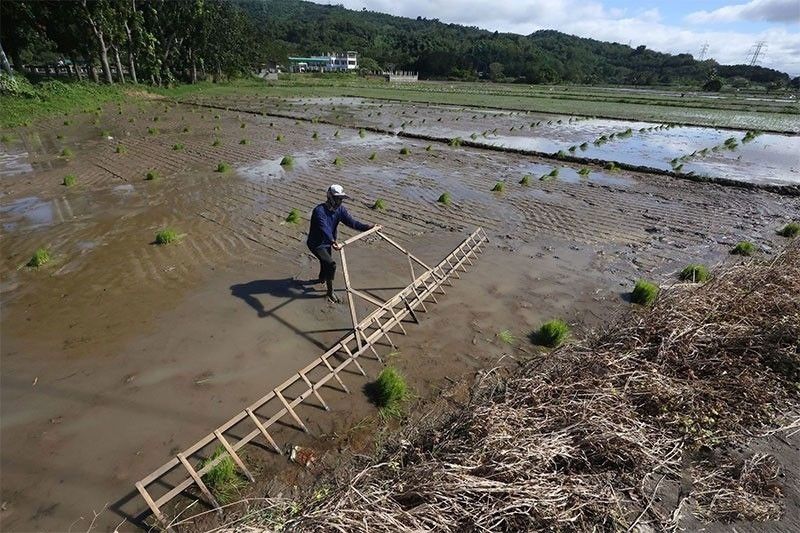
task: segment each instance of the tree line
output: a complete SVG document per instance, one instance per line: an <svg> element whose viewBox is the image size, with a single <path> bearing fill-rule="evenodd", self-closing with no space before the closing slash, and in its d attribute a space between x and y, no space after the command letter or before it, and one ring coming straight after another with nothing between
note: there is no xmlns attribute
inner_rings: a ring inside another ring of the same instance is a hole
<svg viewBox="0 0 800 533"><path fill-rule="evenodd" d="M649 50L643 45L635 47L573 36L548 29L525 35L495 32L419 17L415 19L294 0L4 0L0 1L0 44L18 71L26 63L39 63L66 58L73 64L83 64L96 80L145 82L160 85L175 81L192 82L208 77L218 79L251 72L255 66L270 63L286 66L288 56L350 50L359 52L361 67L366 70L411 70L419 72L421 78L551 83L717 86L717 81L743 88L751 84L800 87L800 78L791 79L783 72L757 66L717 64L714 60L697 61L691 54L672 55Z"/></svg>
<svg viewBox="0 0 800 533"><path fill-rule="evenodd" d="M228 0L3 0L0 4L0 45L16 71L22 71L26 63L45 63L67 58L73 65L85 65L89 75L97 81L166 84L176 81L193 82L206 75L216 79L248 72L258 57L258 37L250 17ZM80 67L72 70L79 80L84 75Z"/></svg>

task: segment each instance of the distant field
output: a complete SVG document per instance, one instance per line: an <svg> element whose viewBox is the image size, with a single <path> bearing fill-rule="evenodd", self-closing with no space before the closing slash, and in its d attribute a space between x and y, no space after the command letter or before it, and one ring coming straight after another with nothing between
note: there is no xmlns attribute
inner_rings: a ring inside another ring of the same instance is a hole
<svg viewBox="0 0 800 533"><path fill-rule="evenodd" d="M483 107L625 119L655 122L748 129L787 133L800 133L800 110L797 103L784 97L744 96L723 95L717 98L709 95L681 93L662 90L633 90L625 88L598 88L438 82L426 82L390 85L378 82L349 79L306 78L269 84L250 81L233 85L206 86L198 91L218 95L254 90L261 94L278 97L325 96L348 96L428 103ZM173 97L198 92L196 88L181 88L164 92Z"/></svg>

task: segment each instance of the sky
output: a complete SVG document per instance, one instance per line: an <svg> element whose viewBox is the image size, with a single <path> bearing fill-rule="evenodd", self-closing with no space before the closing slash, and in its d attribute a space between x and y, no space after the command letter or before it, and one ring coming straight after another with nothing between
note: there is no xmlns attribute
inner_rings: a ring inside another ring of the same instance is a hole
<svg viewBox="0 0 800 533"><path fill-rule="evenodd" d="M637 46L644 44L650 49L671 53L690 53L698 59L704 44L709 44L706 55L724 64L748 64L755 42L766 42L756 64L787 72L793 76L800 75L800 0L680 0L664 1L642 0L340 0L317 0L317 3L336 4L355 10L365 9L414 18L418 16L487 29L526 35L541 29L554 29L570 34Z"/></svg>

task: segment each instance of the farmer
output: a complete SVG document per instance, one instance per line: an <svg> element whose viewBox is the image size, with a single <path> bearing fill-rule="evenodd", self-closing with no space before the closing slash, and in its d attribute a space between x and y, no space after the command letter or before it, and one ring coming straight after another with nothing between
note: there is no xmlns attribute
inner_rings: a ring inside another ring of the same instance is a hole
<svg viewBox="0 0 800 533"><path fill-rule="evenodd" d="M337 228L340 221L350 228L359 231L365 231L375 227L355 220L342 204L344 199L348 198L341 185L335 184L329 187L327 191L327 201L316 206L312 214L307 242L308 249L319 259L320 267L318 283L325 282L327 287L327 299L333 303L339 303L339 298L334 294L333 284L336 268L336 263L331 255L331 249L336 250L341 249L341 245L337 242Z"/></svg>

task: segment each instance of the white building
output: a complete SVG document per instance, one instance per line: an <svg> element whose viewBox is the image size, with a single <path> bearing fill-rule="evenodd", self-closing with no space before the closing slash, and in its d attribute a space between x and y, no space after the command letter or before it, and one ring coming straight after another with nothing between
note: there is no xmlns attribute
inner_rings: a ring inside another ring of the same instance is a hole
<svg viewBox="0 0 800 533"><path fill-rule="evenodd" d="M354 51L349 51L342 53L330 53L325 55L321 55L308 57L288 57L292 71L298 72L315 71L325 72L332 71L349 71L358 69L357 53Z"/></svg>

